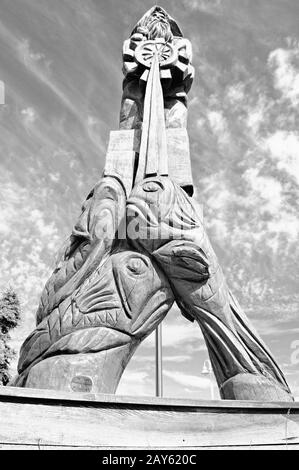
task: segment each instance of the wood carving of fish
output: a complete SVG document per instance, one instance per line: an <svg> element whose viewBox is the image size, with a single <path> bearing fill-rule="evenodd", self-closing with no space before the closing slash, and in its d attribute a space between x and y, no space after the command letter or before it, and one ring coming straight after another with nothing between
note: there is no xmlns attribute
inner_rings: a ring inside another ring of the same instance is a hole
<svg viewBox="0 0 299 470"><path fill-rule="evenodd" d="M19 377L15 379L15 385L21 386L33 382L27 381L28 375L33 374L37 366L39 370L48 364L51 358L63 356L74 362L81 355L91 355L95 358L97 353L130 345L124 352L124 357L119 362L121 368L142 340L152 332L159 322L163 319L173 303L174 297L167 279L155 262L144 250L135 250L121 235L120 230L126 215L126 201L121 184L115 178L104 178L95 188L83 206L83 210L70 238L61 253L57 266L45 287L37 313L37 327L22 345L18 367ZM44 379L35 381L34 386L53 388L49 383L44 384Z"/></svg>

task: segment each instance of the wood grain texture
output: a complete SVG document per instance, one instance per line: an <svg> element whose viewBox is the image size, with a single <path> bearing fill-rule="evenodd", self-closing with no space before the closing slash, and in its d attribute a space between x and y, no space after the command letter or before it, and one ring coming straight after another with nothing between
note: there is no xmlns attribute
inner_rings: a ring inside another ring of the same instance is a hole
<svg viewBox="0 0 299 470"><path fill-rule="evenodd" d="M104 176L110 176L118 178L122 183L125 189L127 195L129 195L131 191L133 182L134 167L136 154L139 150L140 142L140 134L135 132L134 130L123 130L119 131L111 131L108 146L104 171Z"/></svg>
<svg viewBox="0 0 299 470"><path fill-rule="evenodd" d="M37 327L25 340L21 348L18 366L18 377L10 384L19 387L40 388L71 391L79 386L89 386L90 391L95 392L114 393L124 369L138 345L148 336L163 319L173 304L174 296L166 277L147 254L133 248L126 239L126 200L123 188L117 179L109 176L101 179L89 195L82 208L82 212L65 246L61 251L55 268L43 291L37 314Z"/></svg>
<svg viewBox="0 0 299 470"><path fill-rule="evenodd" d="M299 403L271 403L223 401L214 402L191 400L124 397L112 395L100 395L73 393L60 393L52 391L11 388L7 387L0 390L0 448L30 448L34 449L63 448L89 449L154 448L196 449L217 448L299 448Z"/></svg>
<svg viewBox="0 0 299 470"><path fill-rule="evenodd" d="M138 233L127 232L128 237L136 247L145 251L156 260L158 265L168 278L178 306L185 317L199 324L205 340L221 397L225 399L277 401L291 401L291 393L284 376L271 353L261 339L227 285L225 278L204 226L202 215L182 188L169 178L161 176L154 176L134 186L127 203L127 224L138 227Z"/></svg>
<svg viewBox="0 0 299 470"><path fill-rule="evenodd" d="M126 195L129 196L133 186L134 166L136 158L140 151L141 137L141 130L121 130L117 131L111 131L108 146L104 171L104 176L111 176L121 180L126 192ZM170 178L177 184L182 187L189 186L193 186L193 182L191 165L189 139L186 128L167 128L166 133L168 164L168 173Z"/></svg>

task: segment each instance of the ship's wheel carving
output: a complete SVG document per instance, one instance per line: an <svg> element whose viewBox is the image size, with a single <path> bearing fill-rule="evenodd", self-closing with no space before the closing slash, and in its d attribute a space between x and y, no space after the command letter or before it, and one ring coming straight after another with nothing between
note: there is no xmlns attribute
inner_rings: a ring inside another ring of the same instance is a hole
<svg viewBox="0 0 299 470"><path fill-rule="evenodd" d="M177 50L173 44L167 43L163 40L159 40L150 40L143 42L136 48L135 53L135 58L136 62L144 66L149 69L150 68L155 54L157 54L159 63L161 69L168 68L176 62L178 58L178 54Z"/></svg>

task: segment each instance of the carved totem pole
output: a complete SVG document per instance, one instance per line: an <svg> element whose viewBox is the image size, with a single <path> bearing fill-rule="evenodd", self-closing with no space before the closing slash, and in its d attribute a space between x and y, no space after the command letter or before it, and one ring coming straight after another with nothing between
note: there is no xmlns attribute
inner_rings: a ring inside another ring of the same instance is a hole
<svg viewBox="0 0 299 470"><path fill-rule="evenodd" d="M187 130L187 94L193 81L192 50L190 42L184 38L178 25L162 8L155 6L144 15L133 30L130 38L124 42L123 53L124 82L120 116L120 130L111 132L103 176L85 201L81 214L66 244L61 251L56 268L45 286L37 313L37 327L22 345L15 386L74 391L88 391L114 393L125 368L138 345L160 324L175 301L186 318L199 324L206 342L221 397L225 399L281 401L291 401L292 396L283 374L271 354L250 323L226 284L222 271L204 228L201 212L192 198L193 188Z"/></svg>

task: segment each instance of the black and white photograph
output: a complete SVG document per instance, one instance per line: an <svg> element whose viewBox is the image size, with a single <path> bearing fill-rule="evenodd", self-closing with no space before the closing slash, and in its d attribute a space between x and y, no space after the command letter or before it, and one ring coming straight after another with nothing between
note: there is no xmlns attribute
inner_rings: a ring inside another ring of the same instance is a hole
<svg viewBox="0 0 299 470"><path fill-rule="evenodd" d="M176 465L199 466L204 451L299 450L299 0L164 0L158 5L148 0L0 0L0 450L93 451L100 466Z"/></svg>

